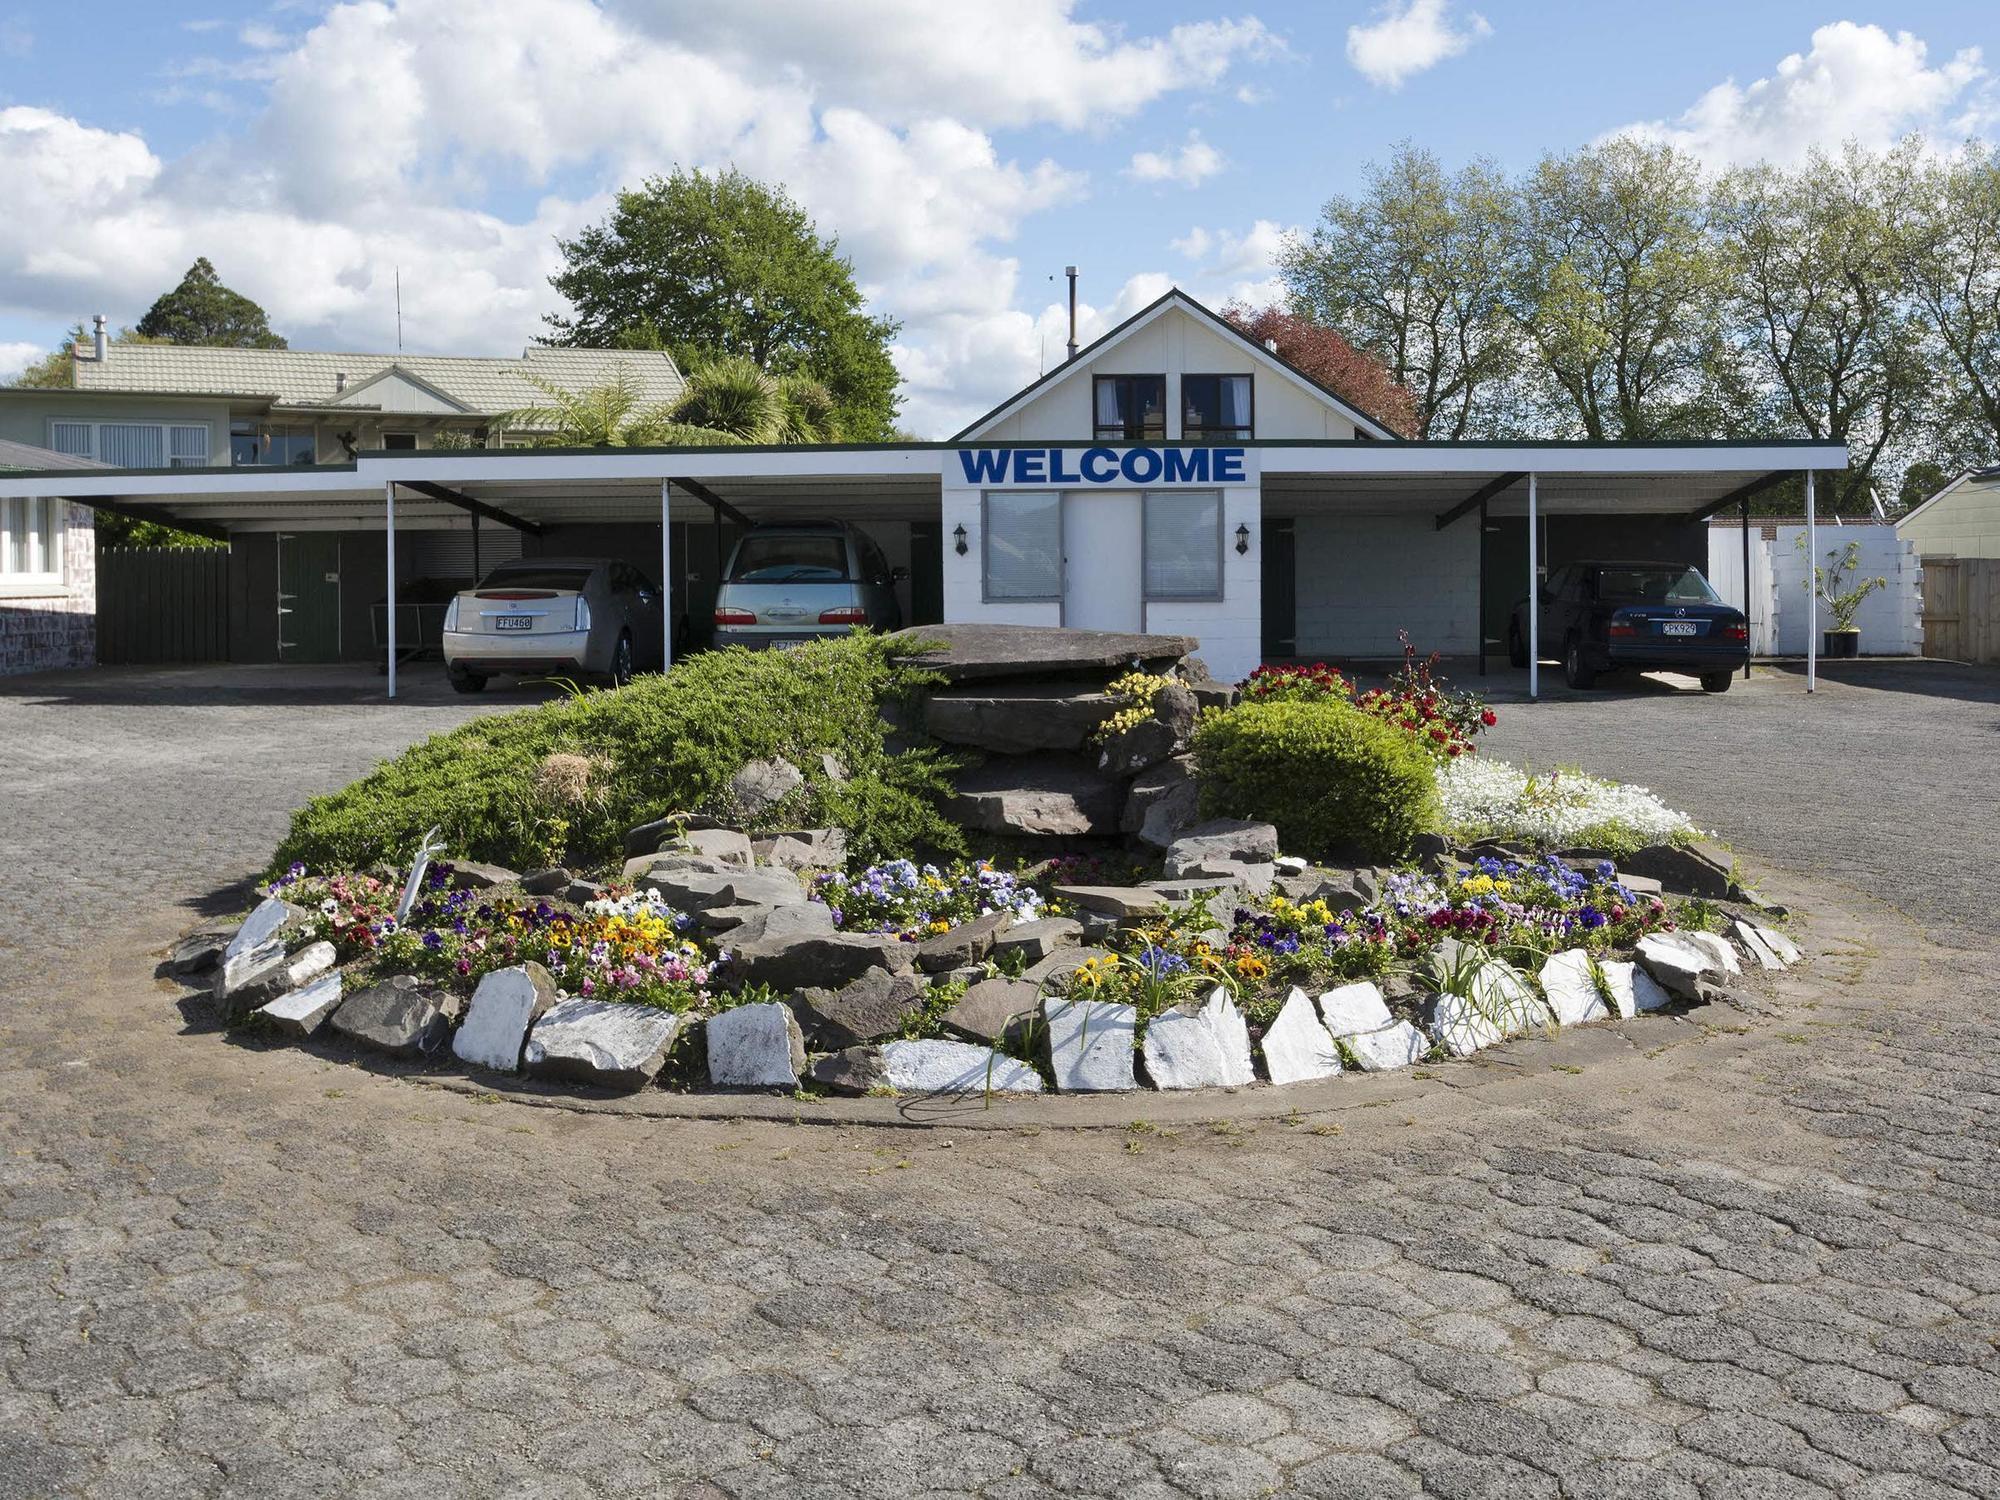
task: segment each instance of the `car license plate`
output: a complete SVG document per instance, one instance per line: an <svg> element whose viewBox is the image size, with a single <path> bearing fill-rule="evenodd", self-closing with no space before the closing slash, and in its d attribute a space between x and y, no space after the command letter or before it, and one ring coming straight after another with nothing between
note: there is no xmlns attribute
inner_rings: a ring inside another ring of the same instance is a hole
<svg viewBox="0 0 2000 1500"><path fill-rule="evenodd" d="M770 642L771 649L786 651L799 649L806 643L800 639L784 639Z"/></svg>
<svg viewBox="0 0 2000 1500"><path fill-rule="evenodd" d="M1697 634L1698 627L1696 622L1675 620L1662 622L1662 630L1664 634L1671 636L1692 636Z"/></svg>
<svg viewBox="0 0 2000 1500"><path fill-rule="evenodd" d="M533 617L526 615L513 616L502 615L494 617L495 629L524 631L533 629Z"/></svg>

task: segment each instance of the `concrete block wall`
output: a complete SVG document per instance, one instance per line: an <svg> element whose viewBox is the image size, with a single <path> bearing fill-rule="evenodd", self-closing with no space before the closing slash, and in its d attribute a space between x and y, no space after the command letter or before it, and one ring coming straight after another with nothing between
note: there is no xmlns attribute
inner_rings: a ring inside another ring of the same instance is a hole
<svg viewBox="0 0 2000 1500"><path fill-rule="evenodd" d="M1296 517L1297 650L1301 656L1392 657L1401 654L1397 631L1405 629L1420 653L1472 654L1478 650L1480 532L1471 520L1437 531L1431 514L1402 516L1316 514Z"/></svg>
<svg viewBox="0 0 2000 1500"><path fill-rule="evenodd" d="M1855 577L1886 577L1888 587L1871 593L1856 617L1863 655L1920 655L1922 650L1922 574L1915 544L1887 526L1818 526L1817 551L1822 568L1842 558L1850 540L1861 544ZM1798 545L1804 526L1779 527L1770 549L1776 653L1782 655L1805 655L1812 612L1810 564ZM1831 610L1820 604L1817 621L1822 632L1832 626Z"/></svg>
<svg viewBox="0 0 2000 1500"><path fill-rule="evenodd" d="M63 532L63 582L45 594L24 594L0 597L0 675L79 668L95 665L96 578L94 518L88 507L66 505Z"/></svg>

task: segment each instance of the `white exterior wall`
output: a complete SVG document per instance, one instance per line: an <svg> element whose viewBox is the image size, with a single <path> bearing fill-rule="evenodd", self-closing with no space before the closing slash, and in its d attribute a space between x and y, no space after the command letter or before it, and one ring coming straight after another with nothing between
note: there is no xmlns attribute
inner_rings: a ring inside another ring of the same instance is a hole
<svg viewBox="0 0 2000 1500"><path fill-rule="evenodd" d="M1861 632L1861 651L1867 655L1920 655L1923 642L1921 568L1915 543L1886 526L1827 526L1817 527L1817 548L1822 568L1839 559L1851 540L1862 545L1854 577L1886 577L1888 587L1873 592L1861 606L1855 622ZM1812 616L1811 570L1795 539L1804 535L1804 526L1779 527L1775 541L1769 543L1774 590L1775 648L1779 655L1805 655ZM1820 630L1832 628L1831 612L1822 604L1817 612Z"/></svg>
<svg viewBox="0 0 2000 1500"><path fill-rule="evenodd" d="M54 389L43 392L12 392L0 401L0 437L45 448L53 447L51 422L66 420L97 422L143 422L193 426L206 425L209 430L209 467L226 466L230 463L230 414L226 402L147 396L113 398Z"/></svg>
<svg viewBox="0 0 2000 1500"><path fill-rule="evenodd" d="M1298 516L1295 521L1297 611L1296 650L1303 656L1392 657L1401 653L1397 630L1405 630L1421 653L1472 654L1478 651L1480 527L1468 517L1439 532L1430 513L1388 516L1323 514Z"/></svg>

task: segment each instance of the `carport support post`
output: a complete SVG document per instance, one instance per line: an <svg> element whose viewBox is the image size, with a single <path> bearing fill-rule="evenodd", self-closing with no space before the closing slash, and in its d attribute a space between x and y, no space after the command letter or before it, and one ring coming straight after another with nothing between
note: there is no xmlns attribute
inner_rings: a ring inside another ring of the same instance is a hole
<svg viewBox="0 0 2000 1500"><path fill-rule="evenodd" d="M1741 554L1743 589L1743 609L1747 636L1750 632L1751 622L1751 594L1750 565L1751 551L1749 533L1750 518L1749 497L1746 493L1740 503L1741 537ZM1746 658L1743 675L1746 682L1751 678L1751 666L1748 648L1750 644L1746 639Z"/></svg>
<svg viewBox="0 0 2000 1500"><path fill-rule="evenodd" d="M1813 472L1809 470L1804 473L1805 486L1807 562L1805 581L1809 594L1807 670L1807 692L1816 693L1818 644L1817 611L1819 588L1815 570L1817 566L1816 509Z"/></svg>
<svg viewBox="0 0 2000 1500"><path fill-rule="evenodd" d="M671 537L669 507L672 484L671 479L663 479L661 485L661 557L660 578L663 640L662 672L672 666L672 647L674 624L672 609L671 562Z"/></svg>
<svg viewBox="0 0 2000 1500"><path fill-rule="evenodd" d="M385 484L387 606L386 610L387 696L394 700L397 689L396 541L394 500L395 486L393 481Z"/></svg>
<svg viewBox="0 0 2000 1500"><path fill-rule="evenodd" d="M1540 648L1539 619L1538 495L1537 475L1531 471L1528 476L1527 521L1528 614L1529 634L1528 646L1529 672L1528 695L1531 702L1538 701Z"/></svg>

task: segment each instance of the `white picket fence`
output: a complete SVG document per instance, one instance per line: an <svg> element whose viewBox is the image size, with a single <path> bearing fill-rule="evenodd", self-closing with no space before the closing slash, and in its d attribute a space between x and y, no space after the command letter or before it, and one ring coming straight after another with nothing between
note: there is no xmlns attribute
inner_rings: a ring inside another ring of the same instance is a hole
<svg viewBox="0 0 2000 1500"><path fill-rule="evenodd" d="M1724 600L1745 611L1750 620L1753 655L1804 656L1811 613L1810 566L1797 541L1806 529L1799 525L1777 527L1775 538L1765 539L1752 524L1749 605L1746 610L1740 532L1733 528L1710 529L1708 577ZM1903 540L1888 526L1823 525L1816 528L1820 566L1829 567L1841 559L1850 540L1861 544L1857 577L1885 577L1887 586L1870 594L1856 616L1864 655L1919 655L1922 649L1922 574L1914 543ZM1822 604L1818 612L1821 631L1831 627L1830 611Z"/></svg>

